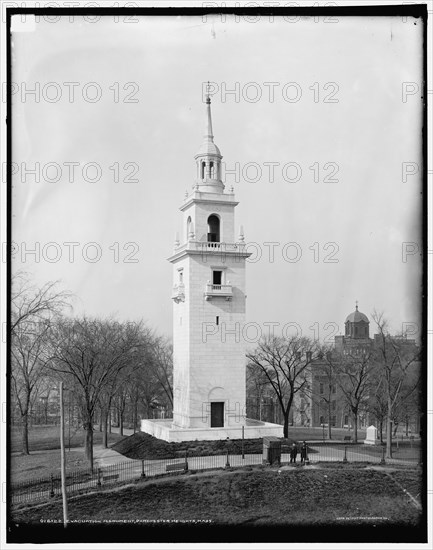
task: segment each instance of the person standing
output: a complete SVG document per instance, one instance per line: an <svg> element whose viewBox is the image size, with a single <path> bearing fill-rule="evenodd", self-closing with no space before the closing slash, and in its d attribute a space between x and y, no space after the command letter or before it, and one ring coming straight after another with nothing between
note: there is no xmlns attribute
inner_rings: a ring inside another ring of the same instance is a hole
<svg viewBox="0 0 433 550"><path fill-rule="evenodd" d="M290 463L296 463L297 452L298 452L297 448L296 443L293 443L290 452Z"/></svg>
<svg viewBox="0 0 433 550"><path fill-rule="evenodd" d="M305 441L304 440L301 449L301 463L305 462L308 460L307 451L307 446Z"/></svg>

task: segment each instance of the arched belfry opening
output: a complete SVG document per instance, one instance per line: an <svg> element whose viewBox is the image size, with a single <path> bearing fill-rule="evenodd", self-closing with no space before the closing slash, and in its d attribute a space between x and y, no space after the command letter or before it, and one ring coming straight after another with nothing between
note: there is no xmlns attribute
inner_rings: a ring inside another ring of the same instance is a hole
<svg viewBox="0 0 433 550"><path fill-rule="evenodd" d="M220 221L219 217L213 214L208 217L208 242L220 242Z"/></svg>

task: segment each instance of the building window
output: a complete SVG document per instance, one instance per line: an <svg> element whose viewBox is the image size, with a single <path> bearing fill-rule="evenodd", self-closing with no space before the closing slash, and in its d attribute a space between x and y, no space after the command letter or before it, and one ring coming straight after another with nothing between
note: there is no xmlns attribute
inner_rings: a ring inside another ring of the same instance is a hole
<svg viewBox="0 0 433 550"><path fill-rule="evenodd" d="M336 400L332 401L332 410L335 411L336 409L336 401L334 401Z"/></svg>
<svg viewBox="0 0 433 550"><path fill-rule="evenodd" d="M325 423L324 420L324 416L322 415L319 420L320 424L324 424Z"/></svg>
<svg viewBox="0 0 433 550"><path fill-rule="evenodd" d="M349 423L349 419L348 415L345 415L344 418L344 425L348 425Z"/></svg>
<svg viewBox="0 0 433 550"><path fill-rule="evenodd" d="M218 270L214 270L212 273L212 284L215 285L221 285L222 283L222 271Z"/></svg>
<svg viewBox="0 0 433 550"><path fill-rule="evenodd" d="M220 325L219 324L219 316L216 316L216 326Z"/></svg>
<svg viewBox="0 0 433 550"><path fill-rule="evenodd" d="M335 394L336 392L336 386L334 383L332 386L332 393Z"/></svg>
<svg viewBox="0 0 433 550"><path fill-rule="evenodd" d="M320 394L323 394L324 390L324 386L323 383L320 383Z"/></svg>
<svg viewBox="0 0 433 550"><path fill-rule="evenodd" d="M336 425L336 417L335 415L331 417L331 424L334 428Z"/></svg>

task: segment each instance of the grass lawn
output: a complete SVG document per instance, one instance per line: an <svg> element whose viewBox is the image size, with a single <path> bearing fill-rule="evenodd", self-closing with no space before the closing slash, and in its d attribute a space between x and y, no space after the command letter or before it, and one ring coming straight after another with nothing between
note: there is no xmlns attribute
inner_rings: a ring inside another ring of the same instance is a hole
<svg viewBox="0 0 433 550"><path fill-rule="evenodd" d="M14 483L35 480L39 478L43 478L52 475L60 474L60 449L51 450L43 451L28 455L13 455L11 458L11 472L10 481ZM67 470L79 470L88 468L88 464L84 457L84 450L71 449L70 451L66 450L66 464Z"/></svg>
<svg viewBox="0 0 433 550"><path fill-rule="evenodd" d="M328 428L316 427L309 428L305 427L289 427L288 432L288 437L298 441L308 440L311 441L313 440L322 441L323 439L328 440ZM332 427L331 432L332 440L344 440L345 436L353 436L353 430ZM358 440L363 440L366 436L366 430L358 429Z"/></svg>
<svg viewBox="0 0 433 550"><path fill-rule="evenodd" d="M29 429L29 452L36 451L56 449L60 448L60 426L34 426ZM75 428L71 429L69 438L69 432L66 426L65 433L65 442L66 448L72 447L82 447L84 439L84 430ZM21 441L21 430L15 427L11 429L11 452L21 452L22 448ZM120 440L124 437L116 433L108 434L109 445ZM95 445L102 443L102 432L94 431L93 436Z"/></svg>
<svg viewBox="0 0 433 550"><path fill-rule="evenodd" d="M315 467L241 470L194 474L148 481L116 490L90 494L70 499L69 512L72 527L81 528L88 517L95 523L113 521L140 524L143 537L146 528L165 520L165 530L179 522L208 522L207 526L287 527L285 540L292 541L290 527L313 527L330 526L335 528L362 527L361 531L386 526L398 525L408 532L419 525L421 513L414 505L410 504L402 489L392 478L393 472L371 468L331 467ZM12 514L13 522L19 524L36 524L62 521L62 503L58 500L47 505L15 510ZM419 486L420 471L416 470L407 470L398 473L400 485L414 487ZM228 537L217 539L231 541L229 530L220 529L219 537ZM196 524L190 524L189 528L192 532Z"/></svg>
<svg viewBox="0 0 433 550"><path fill-rule="evenodd" d="M30 455L21 455L21 434L19 429L12 429L11 434L11 447L12 453L10 458L11 478L12 483L47 477L52 473L56 474L60 472L60 449L59 426L35 426L30 429L29 436ZM79 470L88 468L87 462L84 458L84 449L83 445L84 431L80 429L71 434L71 447L69 451L69 444L68 431L65 437L67 470ZM123 439L119 434L111 433L108 437L109 446ZM94 445L102 444L102 432L94 431Z"/></svg>

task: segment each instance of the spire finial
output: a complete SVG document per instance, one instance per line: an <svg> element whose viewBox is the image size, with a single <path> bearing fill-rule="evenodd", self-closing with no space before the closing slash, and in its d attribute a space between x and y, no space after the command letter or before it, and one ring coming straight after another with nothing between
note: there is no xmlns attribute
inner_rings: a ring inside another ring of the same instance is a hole
<svg viewBox="0 0 433 550"><path fill-rule="evenodd" d="M356 300L356 311L358 311L358 300Z"/></svg>
<svg viewBox="0 0 433 550"><path fill-rule="evenodd" d="M209 93L210 89L210 82L208 81L206 88L206 123L204 136L206 140L213 142L212 117L211 119L211 102Z"/></svg>

